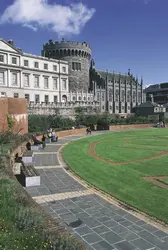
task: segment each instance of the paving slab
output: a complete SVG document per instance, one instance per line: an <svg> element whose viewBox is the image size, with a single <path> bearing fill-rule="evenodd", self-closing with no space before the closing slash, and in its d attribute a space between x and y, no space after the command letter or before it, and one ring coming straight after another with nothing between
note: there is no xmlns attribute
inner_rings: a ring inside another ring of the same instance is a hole
<svg viewBox="0 0 168 250"><path fill-rule="evenodd" d="M104 250L102 249L121 250L168 250L168 234L133 215L124 209L110 203L95 193L89 194L85 191L90 190L83 186L74 179L62 168L58 168L59 164L56 153L62 145L70 141L79 139L81 137L87 135L85 134L81 136L69 136L59 139L59 145L53 144L55 145L49 144L44 151L45 153L41 150L40 154L35 154L35 158L36 166L41 166L44 168L38 169L41 177L41 185L36 187L26 188L32 197L47 197L40 204L49 215L62 225L64 226L89 249ZM99 132L93 132L91 136L104 133L110 131L101 131ZM69 192L70 196L64 195ZM52 197L58 197L56 198L49 199ZM85 196L81 194L85 192Z"/></svg>

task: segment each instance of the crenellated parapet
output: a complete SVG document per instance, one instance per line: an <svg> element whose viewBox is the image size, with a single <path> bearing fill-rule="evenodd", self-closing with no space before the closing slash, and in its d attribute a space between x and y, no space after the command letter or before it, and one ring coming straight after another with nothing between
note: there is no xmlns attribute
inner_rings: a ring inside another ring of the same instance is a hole
<svg viewBox="0 0 168 250"><path fill-rule="evenodd" d="M69 56L71 57L76 56L78 57L90 59L91 55L91 47L85 42L74 42L66 41L66 42L63 40L59 42L59 41L54 42L53 40L49 40L49 42L43 45L42 55L46 57L50 57L59 59L60 58Z"/></svg>

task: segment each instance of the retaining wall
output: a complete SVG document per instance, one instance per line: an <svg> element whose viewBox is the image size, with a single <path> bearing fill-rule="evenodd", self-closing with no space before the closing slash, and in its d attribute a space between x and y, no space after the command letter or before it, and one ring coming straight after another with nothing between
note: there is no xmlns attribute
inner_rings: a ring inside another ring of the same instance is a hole
<svg viewBox="0 0 168 250"><path fill-rule="evenodd" d="M118 125L110 126L109 129L110 131L117 130L126 130L137 129L141 129L150 128L153 126L150 124L130 124L126 125Z"/></svg>
<svg viewBox="0 0 168 250"><path fill-rule="evenodd" d="M0 98L0 132L4 132L7 131L8 127L8 123L7 119L8 115L11 115L14 121L14 126L12 130L12 132L17 133L20 131L20 134L23 134L28 133L28 107L26 99L22 98Z"/></svg>

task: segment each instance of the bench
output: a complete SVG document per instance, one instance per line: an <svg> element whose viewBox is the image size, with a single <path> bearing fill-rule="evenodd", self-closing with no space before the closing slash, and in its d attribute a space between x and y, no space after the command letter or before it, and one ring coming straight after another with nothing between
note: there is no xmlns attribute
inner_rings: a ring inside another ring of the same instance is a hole
<svg viewBox="0 0 168 250"><path fill-rule="evenodd" d="M25 165L23 161L21 167L21 173L20 175L16 175L17 178L21 185L25 187L40 186L40 175L33 165L29 164L30 165Z"/></svg>
<svg viewBox="0 0 168 250"><path fill-rule="evenodd" d="M31 151L27 151L23 154L22 159L22 160L26 165L29 164L33 164L33 152Z"/></svg>
<svg viewBox="0 0 168 250"><path fill-rule="evenodd" d="M40 151L38 150L43 149L43 145L41 144L37 145L31 145L31 151Z"/></svg>

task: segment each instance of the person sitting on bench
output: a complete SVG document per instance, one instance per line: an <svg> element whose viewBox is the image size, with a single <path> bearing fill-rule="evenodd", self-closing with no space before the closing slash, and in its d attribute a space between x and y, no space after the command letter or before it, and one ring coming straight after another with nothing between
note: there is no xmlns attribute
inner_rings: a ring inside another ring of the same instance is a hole
<svg viewBox="0 0 168 250"><path fill-rule="evenodd" d="M31 150L31 143L29 142L27 142L26 146L27 150Z"/></svg>
<svg viewBox="0 0 168 250"><path fill-rule="evenodd" d="M57 142L58 140L58 136L56 136L55 132L52 132L51 138L51 142Z"/></svg>
<svg viewBox="0 0 168 250"><path fill-rule="evenodd" d="M43 144L43 142L37 139L35 135L34 136L33 134L32 139L35 147L36 146Z"/></svg>

